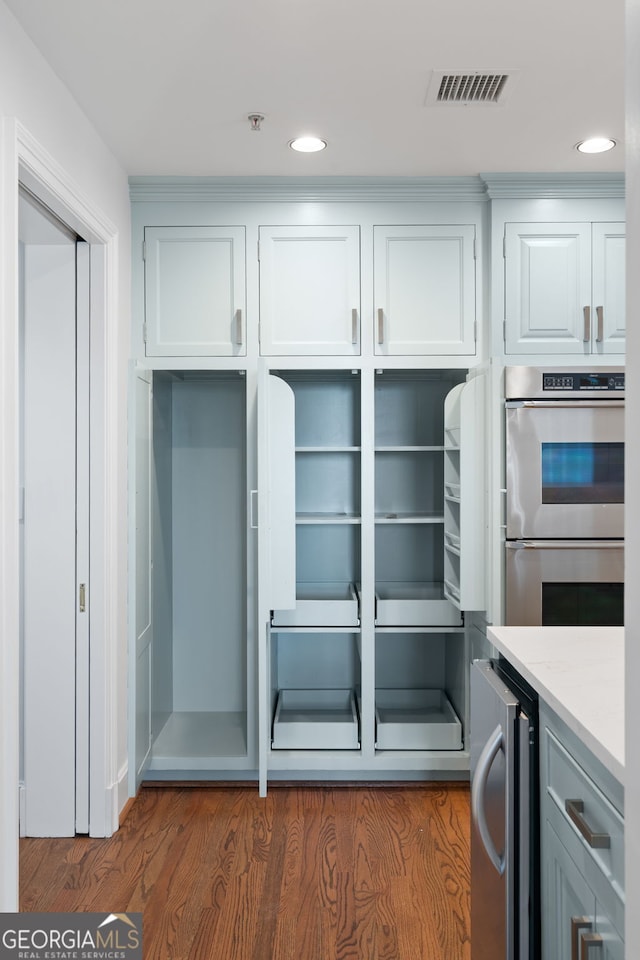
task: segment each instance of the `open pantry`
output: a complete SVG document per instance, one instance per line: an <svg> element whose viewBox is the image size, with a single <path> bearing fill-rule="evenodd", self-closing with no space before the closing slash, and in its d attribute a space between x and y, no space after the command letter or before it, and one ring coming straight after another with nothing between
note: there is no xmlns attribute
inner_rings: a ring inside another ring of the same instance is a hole
<svg viewBox="0 0 640 960"><path fill-rule="evenodd" d="M461 625L461 613L444 597L444 402L449 391L464 378L464 371L393 371L377 371L375 379L375 621L378 626Z"/></svg>
<svg viewBox="0 0 640 960"><path fill-rule="evenodd" d="M468 768L467 741L469 644L460 597L446 585L448 531L445 485L450 473L445 410L449 397L468 388L465 370L270 370L273 410L268 422L269 502L286 501L264 524L272 538L269 554L278 599L267 608L266 700L268 748L265 761L272 777L299 771L332 771L336 775L445 775ZM458 516L457 550L462 549L462 518ZM278 590L287 579L293 584L288 598ZM283 523L293 526L290 536L282 535ZM470 486L483 488L483 477Z"/></svg>
<svg viewBox="0 0 640 960"><path fill-rule="evenodd" d="M139 586L137 608L149 614L148 643L139 645L137 667L136 735L138 777L162 778L212 776L211 772L255 769L255 714L249 687L254 675L251 665L247 565L247 420L246 377L242 371L156 371L143 373L139 382L148 383L147 430L141 417L136 453L138 464L147 463L147 487L136 496L137 530L144 530L148 552L148 606L141 603Z"/></svg>
<svg viewBox="0 0 640 960"><path fill-rule="evenodd" d="M468 768L468 669L471 651L465 612L482 608L482 564L477 561L477 517L471 524L465 503L484 488L476 407L482 403L480 376L468 380L464 369L399 369L341 366L273 369L265 363L256 378L239 368L137 369L135 466L136 641L132 648L135 706L132 718L136 747L135 779L255 778L264 790L269 777L423 777L464 775Z"/></svg>
<svg viewBox="0 0 640 960"><path fill-rule="evenodd" d="M274 610L273 625L280 626L354 627L359 624L359 598L357 585L360 579L361 475L361 378L358 371L286 371L277 376L290 387L294 427L293 450L289 449L285 455L294 458L295 551L295 608L288 610ZM280 430L283 423L277 422L273 429ZM293 558L283 558L290 565Z"/></svg>
<svg viewBox="0 0 640 960"><path fill-rule="evenodd" d="M273 718L271 744L272 750L326 750L331 751L356 750L360 749L360 729L355 692L360 689L361 669L359 650L359 633L339 630L305 632L297 630L274 630L271 635L271 710Z"/></svg>
<svg viewBox="0 0 640 960"><path fill-rule="evenodd" d="M463 749L463 723L466 713L466 671L467 651L464 628L445 632L417 631L375 630L375 751L459 751Z"/></svg>

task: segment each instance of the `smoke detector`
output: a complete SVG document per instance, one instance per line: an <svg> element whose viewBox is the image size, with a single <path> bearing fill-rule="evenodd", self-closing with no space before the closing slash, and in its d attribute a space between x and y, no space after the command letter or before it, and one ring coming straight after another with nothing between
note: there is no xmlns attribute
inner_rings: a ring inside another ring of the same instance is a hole
<svg viewBox="0 0 640 960"><path fill-rule="evenodd" d="M480 71L437 71L432 71L425 101L425 106L448 105L474 106L479 105L500 105L505 102L507 94L511 89L517 71L510 70Z"/></svg>

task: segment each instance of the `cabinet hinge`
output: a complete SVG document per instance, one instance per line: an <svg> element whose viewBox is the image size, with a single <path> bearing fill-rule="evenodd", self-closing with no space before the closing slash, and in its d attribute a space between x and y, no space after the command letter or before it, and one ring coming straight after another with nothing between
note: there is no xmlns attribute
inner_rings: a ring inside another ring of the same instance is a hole
<svg viewBox="0 0 640 960"><path fill-rule="evenodd" d="M142 241L142 257L143 261L146 261L146 241Z"/></svg>

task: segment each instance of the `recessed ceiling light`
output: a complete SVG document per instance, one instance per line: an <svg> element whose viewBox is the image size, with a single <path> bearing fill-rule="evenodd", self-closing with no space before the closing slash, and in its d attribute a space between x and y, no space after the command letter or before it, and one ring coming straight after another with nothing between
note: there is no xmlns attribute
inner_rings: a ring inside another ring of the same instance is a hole
<svg viewBox="0 0 640 960"><path fill-rule="evenodd" d="M317 152L326 148L327 142L319 138L312 136L304 136L295 139L289 142L289 146L294 150L306 153Z"/></svg>
<svg viewBox="0 0 640 960"><path fill-rule="evenodd" d="M594 137L582 141L576 145L576 149L580 152L587 153L599 153L608 151L616 146L616 141L612 139L603 137Z"/></svg>

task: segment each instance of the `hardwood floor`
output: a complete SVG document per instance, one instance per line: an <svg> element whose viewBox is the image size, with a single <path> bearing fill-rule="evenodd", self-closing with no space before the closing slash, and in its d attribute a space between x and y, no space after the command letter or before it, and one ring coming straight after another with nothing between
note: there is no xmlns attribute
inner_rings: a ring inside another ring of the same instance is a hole
<svg viewBox="0 0 640 960"><path fill-rule="evenodd" d="M377 785L359 786L271 786L267 798L260 799L255 786L147 787L141 791L119 831L111 839L25 839L21 841L21 911L143 912L144 960L470 960L469 789L463 784Z"/></svg>

